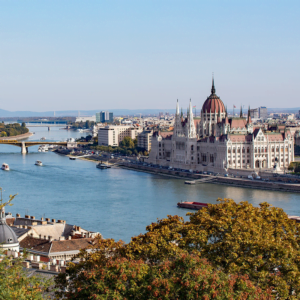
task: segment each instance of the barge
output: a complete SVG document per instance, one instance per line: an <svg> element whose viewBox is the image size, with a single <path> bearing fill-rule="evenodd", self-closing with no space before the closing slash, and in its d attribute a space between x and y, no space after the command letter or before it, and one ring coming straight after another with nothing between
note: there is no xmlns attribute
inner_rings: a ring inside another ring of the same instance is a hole
<svg viewBox="0 0 300 300"><path fill-rule="evenodd" d="M187 202L178 202L177 205L178 207L183 208L193 209L198 210L209 206L208 205L207 203L193 202L189 202L185 201Z"/></svg>

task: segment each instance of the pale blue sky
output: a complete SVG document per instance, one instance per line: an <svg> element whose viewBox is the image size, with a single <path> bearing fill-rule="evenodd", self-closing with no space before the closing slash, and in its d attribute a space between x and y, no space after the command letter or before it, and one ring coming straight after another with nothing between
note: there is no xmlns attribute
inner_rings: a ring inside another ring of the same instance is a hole
<svg viewBox="0 0 300 300"><path fill-rule="evenodd" d="M299 107L300 83L299 67L300 39L300 1L225 1L197 1L153 0L89 1L66 0L62 1L32 0L12 1L0 0L0 108L10 110L33 110L37 111L75 109L157 108L164 109L175 108L177 97L182 107L187 108L189 97L199 109L210 93L212 72L214 72L217 93L229 108L234 104L255 107L262 105L270 107Z"/></svg>

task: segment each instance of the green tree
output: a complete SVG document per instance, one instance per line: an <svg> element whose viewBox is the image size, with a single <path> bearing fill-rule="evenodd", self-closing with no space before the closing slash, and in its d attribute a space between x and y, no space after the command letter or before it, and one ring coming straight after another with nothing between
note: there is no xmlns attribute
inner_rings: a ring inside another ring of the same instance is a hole
<svg viewBox="0 0 300 300"><path fill-rule="evenodd" d="M134 148L134 144L133 140L129 137L124 137L124 139L120 142L120 146L126 148Z"/></svg>
<svg viewBox="0 0 300 300"><path fill-rule="evenodd" d="M184 236L180 242L182 247L186 249L198 249L200 256L208 259L217 268L222 269L225 273L234 274L238 273L248 275L251 281L257 283L263 289L273 286L277 297L285 299L297 299L300 294L300 247L299 233L300 225L289 219L286 213L280 208L271 207L268 203L261 203L257 208L246 202L236 203L231 199L219 199L220 205L211 205L194 213L189 213L190 219L182 232Z"/></svg>
<svg viewBox="0 0 300 300"><path fill-rule="evenodd" d="M18 299L23 300L27 300L50 299L48 288L53 284L52 280L47 280L44 278L36 276L31 276L30 272L23 269L23 258L10 259L4 255L2 257L2 261L0 261L0 299L7 300L14 300Z"/></svg>
<svg viewBox="0 0 300 300"><path fill-rule="evenodd" d="M72 264L65 274L57 281L58 287L62 287L63 282L69 276L70 292L66 297L70 299L84 295L88 299L95 295L100 299L113 299L113 292L116 299L154 299L155 297L163 299L195 299L197 296L202 299L300 299L300 246L299 233L300 225L289 219L282 209L273 207L267 203L263 203L258 207L254 207L247 202L236 203L230 199L219 199L220 203L215 205L211 204L195 213L189 213L190 220L186 222L181 217L173 216L160 220L146 227L147 233L132 238L131 242L127 244L110 240L96 239L91 247L91 252L82 251L78 257L82 261L78 264ZM212 278L223 278L216 290L216 281L210 282L210 277L204 279L197 277L205 261L209 265L202 269L210 269ZM189 281L186 290L181 290L172 279L176 277L184 285L185 280ZM172 263L181 261L184 257L188 258L186 271L183 265L178 269ZM159 294L144 294L144 286L159 290ZM117 288L123 286L132 287L132 295L126 294L124 290ZM203 293L197 289L198 285L205 287ZM156 278L165 283L158 283L153 287ZM227 284L237 287L229 291ZM210 287L213 294L209 294L206 288ZM245 286L253 287L249 290L244 290ZM132 279L130 274L134 274L137 279ZM196 288L192 292L189 287ZM77 294L82 291L87 294ZM214 293L219 290L222 294Z"/></svg>
<svg viewBox="0 0 300 300"><path fill-rule="evenodd" d="M14 300L19 299L23 300L40 299L50 299L50 295L48 298L48 288L53 284L52 280L47 280L43 278L31 275L28 271L24 270L23 265L24 258L22 257L12 259L2 254L1 249L0 250L0 258L1 256L0 265L0 299L7 300ZM12 206L12 201L16 195L10 195L8 201L4 202L1 199L0 204L0 211L6 206ZM25 258L26 254L24 251L23 255ZM0 189L2 192L2 187Z"/></svg>
<svg viewBox="0 0 300 300"><path fill-rule="evenodd" d="M5 131L1 131L1 137L7 137L7 133Z"/></svg>

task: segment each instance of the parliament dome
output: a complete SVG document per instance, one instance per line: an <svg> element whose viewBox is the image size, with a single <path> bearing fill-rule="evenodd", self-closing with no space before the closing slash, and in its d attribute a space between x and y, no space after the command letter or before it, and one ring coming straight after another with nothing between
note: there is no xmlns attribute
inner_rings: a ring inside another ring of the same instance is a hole
<svg viewBox="0 0 300 300"><path fill-rule="evenodd" d="M203 113L207 112L207 113L211 112L212 113L216 112L219 113L225 113L226 111L224 104L220 98L215 94L214 80L213 78L212 84L211 95L207 98L202 107L202 111Z"/></svg>

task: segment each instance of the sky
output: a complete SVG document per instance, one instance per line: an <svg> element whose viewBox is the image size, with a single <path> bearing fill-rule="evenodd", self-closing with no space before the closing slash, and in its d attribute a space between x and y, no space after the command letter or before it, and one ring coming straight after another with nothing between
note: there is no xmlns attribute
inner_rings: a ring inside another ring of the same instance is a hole
<svg viewBox="0 0 300 300"><path fill-rule="evenodd" d="M214 73L216 93L228 107L237 106L298 107L300 91L300 22L299 18L300 1L254 0L233 1L151 0L124 1L78 0L19 0L12 1L0 0L0 108L11 111L22 110L41 111L109 109L175 109L177 98L181 107L186 108L190 98L199 110L210 93L212 73Z"/></svg>

